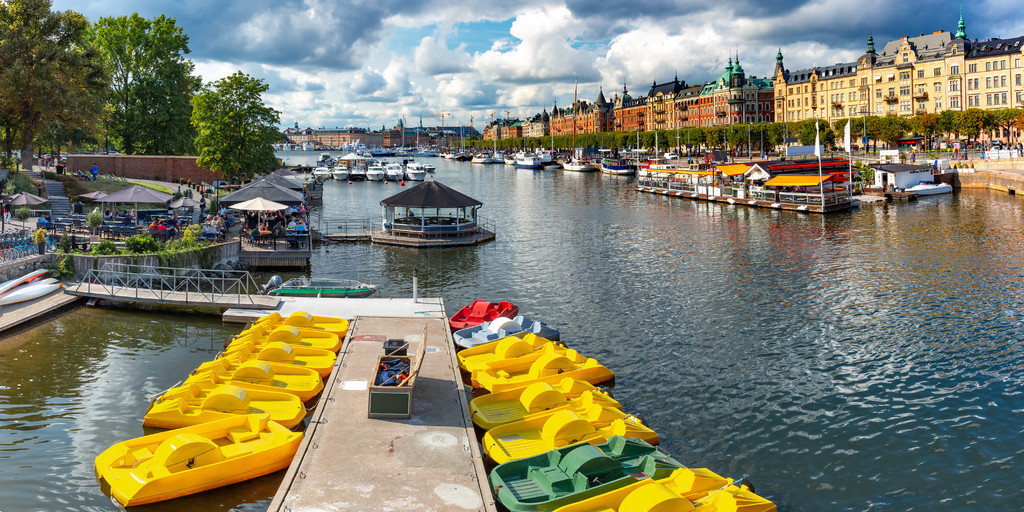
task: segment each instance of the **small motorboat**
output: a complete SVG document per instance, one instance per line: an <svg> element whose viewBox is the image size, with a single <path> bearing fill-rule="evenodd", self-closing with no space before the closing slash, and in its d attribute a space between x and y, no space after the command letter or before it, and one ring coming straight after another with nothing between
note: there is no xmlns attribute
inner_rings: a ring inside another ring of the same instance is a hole
<svg viewBox="0 0 1024 512"><path fill-rule="evenodd" d="M916 185L905 190L908 192L913 192L919 195L935 195L951 193L953 189L950 184L942 183L937 183L925 181L921 181Z"/></svg>
<svg viewBox="0 0 1024 512"><path fill-rule="evenodd" d="M250 341L241 344L229 347L222 357L228 359L233 364L239 365L245 361L250 359L287 364L314 370L323 378L329 377L338 355L330 351L312 348L298 347L282 342L272 342L258 347Z"/></svg>
<svg viewBox="0 0 1024 512"><path fill-rule="evenodd" d="M340 279L324 279L318 278L314 279L303 276L291 279L282 282L281 277L274 275L261 289L264 294L280 296L312 297L321 298L359 298L371 296L378 291L376 286L354 280Z"/></svg>
<svg viewBox="0 0 1024 512"><path fill-rule="evenodd" d="M658 444L658 435L635 417L614 409L607 409L597 407L584 415L568 410L561 410L548 415L541 415L532 419L514 422L499 426L487 431L482 438L482 445L486 454L495 462L499 464L540 454L565 446L579 443L598 444L606 443L614 436L639 438L651 444Z"/></svg>
<svg viewBox="0 0 1024 512"><path fill-rule="evenodd" d="M487 431L501 425L534 418L544 414L549 414L565 409L580 413L588 410L595 404L605 407L621 410L621 405L603 391L597 390L584 392L574 398L568 398L559 390L547 383L536 383L522 388L518 388L499 393L493 393L479 396L470 402L469 410L474 424Z"/></svg>
<svg viewBox="0 0 1024 512"><path fill-rule="evenodd" d="M474 372L472 376L476 383L475 387L483 388L493 393L524 386L537 382L556 383L567 377L582 380L595 385L614 379L614 372L600 364L597 360L582 356L570 349L564 353L546 353L540 357L531 361L527 360L523 364L504 366L499 370L485 370Z"/></svg>
<svg viewBox="0 0 1024 512"><path fill-rule="evenodd" d="M332 172L330 168L326 167L316 167L312 172L313 177L319 180L323 180L332 178Z"/></svg>
<svg viewBox="0 0 1024 512"><path fill-rule="evenodd" d="M453 338L456 344L463 348L470 348L521 333L531 333L552 341L557 341L561 338L558 330L524 316L519 315L514 318L500 317L485 323L459 330L453 333Z"/></svg>
<svg viewBox="0 0 1024 512"><path fill-rule="evenodd" d="M136 438L118 443L104 450L95 460L95 468L98 475L109 484L113 497L125 507L167 500L259 477L288 467L300 445L303 434L289 429L269 419L270 414L232 415L233 416L197 425Z"/></svg>
<svg viewBox="0 0 1024 512"><path fill-rule="evenodd" d="M350 176L350 172L348 168L344 167L335 167L331 169L331 176L334 180L338 180L343 181L348 180Z"/></svg>
<svg viewBox="0 0 1024 512"><path fill-rule="evenodd" d="M318 329L333 333L343 338L346 334L349 326L348 320L336 317L316 316L303 311L292 312L288 317L282 317L279 313L275 312L268 314L254 322L254 325L266 325L272 328L280 327L284 325L302 328Z"/></svg>
<svg viewBox="0 0 1024 512"><path fill-rule="evenodd" d="M323 382L318 373L311 369L282 364L256 360L248 360L238 365L233 365L224 359L217 359L197 369L182 384L207 382L213 384L226 384L243 383L254 388L270 391L281 391L296 395L304 402L309 401L323 390Z"/></svg>
<svg viewBox="0 0 1024 512"><path fill-rule="evenodd" d="M470 304L463 307L453 315L449 320L449 324L453 332L494 320L499 317L504 317L511 318L518 315L518 307L506 301L501 301L497 303L493 303L482 300L475 300Z"/></svg>
<svg viewBox="0 0 1024 512"><path fill-rule="evenodd" d="M751 486L743 483L743 478L736 480L726 479L707 469L701 468L678 468L667 477L658 479L645 478L614 490L560 507L556 512L603 512L633 510L641 510L655 512L669 511L736 512L774 512L778 509L772 502L754 493Z"/></svg>
<svg viewBox="0 0 1024 512"><path fill-rule="evenodd" d="M407 162L405 168L405 179L412 181L424 181L426 177L427 171L425 165L421 163L412 161L414 162Z"/></svg>
<svg viewBox="0 0 1024 512"><path fill-rule="evenodd" d="M288 428L298 425L306 415L303 403L296 395L278 391L265 391L241 383L231 384L192 383L167 390L152 402L144 417L143 426L174 429L221 419L233 416L255 413L266 413L270 415L270 419Z"/></svg>
<svg viewBox="0 0 1024 512"><path fill-rule="evenodd" d="M399 182L404 178L405 172L404 167L399 163L392 162L387 164L384 169L385 175L385 180Z"/></svg>
<svg viewBox="0 0 1024 512"><path fill-rule="evenodd" d="M641 440L614 436L600 445L576 444L537 455L500 464L490 472L489 480L496 498L511 512L548 511L633 484L639 480L666 478L685 466L657 448ZM710 482L702 482L704 488L711 489ZM563 482L573 482L573 485L559 485Z"/></svg>

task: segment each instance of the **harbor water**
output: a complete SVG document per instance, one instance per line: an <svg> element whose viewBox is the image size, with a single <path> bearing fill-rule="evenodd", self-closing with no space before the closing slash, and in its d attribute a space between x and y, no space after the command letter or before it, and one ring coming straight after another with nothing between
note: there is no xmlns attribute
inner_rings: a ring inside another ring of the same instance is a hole
<svg viewBox="0 0 1024 512"><path fill-rule="evenodd" d="M495 222L497 241L474 247L419 250L354 242L326 244L314 250L311 266L313 276L359 279L379 285L384 296L410 297L414 268L419 272L419 295L442 297L450 310L477 298L509 300L520 305L522 313L560 328L564 342L616 371L615 395L628 412L639 413L660 434L663 447L680 461L734 478L748 474L760 493L786 511L1021 510L1024 403L1020 367L1024 365L1021 276L1024 263L1024 200L996 192L970 191L900 204L869 205L851 212L826 216L758 209L636 193L629 178L428 159L438 167L433 178L485 203L479 214ZM148 397L179 381L201 361L211 358L238 326L223 326L213 317L83 308L2 341L0 347L0 510L113 510L95 479L92 458L109 444L142 434L141 419ZM313 221L330 234L345 221L380 217L380 200L403 189L400 183L326 182L323 212ZM210 493L177 506L200 510L264 510L280 476L273 476ZM318 153L282 153L288 164L311 164Z"/></svg>

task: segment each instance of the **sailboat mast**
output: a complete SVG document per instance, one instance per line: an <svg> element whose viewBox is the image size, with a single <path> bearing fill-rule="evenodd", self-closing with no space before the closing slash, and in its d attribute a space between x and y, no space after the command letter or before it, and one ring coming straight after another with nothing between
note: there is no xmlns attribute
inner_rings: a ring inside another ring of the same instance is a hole
<svg viewBox="0 0 1024 512"><path fill-rule="evenodd" d="M574 103L573 101L574 108L573 123L572 140L571 144L573 153L573 158L576 158L575 136L577 128L578 100L578 75L575 80L574 89Z"/></svg>

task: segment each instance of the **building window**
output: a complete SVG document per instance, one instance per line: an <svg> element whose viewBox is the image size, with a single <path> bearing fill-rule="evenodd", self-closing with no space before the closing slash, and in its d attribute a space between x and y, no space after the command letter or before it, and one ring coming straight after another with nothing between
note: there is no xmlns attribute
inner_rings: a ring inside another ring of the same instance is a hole
<svg viewBox="0 0 1024 512"><path fill-rule="evenodd" d="M910 78L911 73L908 71L901 71L899 74L899 78L901 81L904 80L909 80Z"/></svg>
<svg viewBox="0 0 1024 512"><path fill-rule="evenodd" d="M942 106L942 102L941 98L936 98L935 103L935 110L937 111L941 110Z"/></svg>
<svg viewBox="0 0 1024 512"><path fill-rule="evenodd" d="M986 77L986 88L991 88L992 86L992 77Z"/></svg>
<svg viewBox="0 0 1024 512"><path fill-rule="evenodd" d="M907 63L909 59L908 58L908 53L903 53L902 56L902 61L903 63Z"/></svg>
<svg viewBox="0 0 1024 512"><path fill-rule="evenodd" d="M977 64L975 63L973 63L968 65L968 73L976 73L977 71Z"/></svg>
<svg viewBox="0 0 1024 512"><path fill-rule="evenodd" d="M1001 95L1001 103L1004 105L1008 104L1007 103L1007 99L1008 93L1004 92L1002 92Z"/></svg>
<svg viewBox="0 0 1024 512"><path fill-rule="evenodd" d="M942 87L941 82L938 82L934 83L934 92L938 93L941 92L942 92Z"/></svg>
<svg viewBox="0 0 1024 512"><path fill-rule="evenodd" d="M1006 61L1005 59L1000 61L1000 69L1006 69Z"/></svg>
<svg viewBox="0 0 1024 512"><path fill-rule="evenodd" d="M1006 87L1007 83L1007 79L1006 75L1002 75L1004 76L1000 77L1001 87Z"/></svg>
<svg viewBox="0 0 1024 512"><path fill-rule="evenodd" d="M850 79L849 82L849 87L855 87L855 85L856 79Z"/></svg>
<svg viewBox="0 0 1024 512"><path fill-rule="evenodd" d="M933 69L933 76L940 76L941 74L941 68L939 67L937 67Z"/></svg>
<svg viewBox="0 0 1024 512"><path fill-rule="evenodd" d="M924 78L925 74L925 72L923 69L919 69L917 73L917 78Z"/></svg>
<svg viewBox="0 0 1024 512"><path fill-rule="evenodd" d="M960 108L960 98L956 96L950 98L950 107L953 108Z"/></svg>
<svg viewBox="0 0 1024 512"><path fill-rule="evenodd" d="M950 67L950 74L953 75L958 75L959 73L959 65L954 65Z"/></svg>
<svg viewBox="0 0 1024 512"><path fill-rule="evenodd" d="M1021 63L1020 59L1018 58L1017 57L1014 61L1014 67L1020 67Z"/></svg>
<svg viewBox="0 0 1024 512"><path fill-rule="evenodd" d="M911 90L910 86L901 86L899 92L900 96L905 96L910 95L911 91Z"/></svg>
<svg viewBox="0 0 1024 512"><path fill-rule="evenodd" d="M861 83L860 81L861 86L865 86L868 85L868 78L864 77L865 78L861 78Z"/></svg>
<svg viewBox="0 0 1024 512"><path fill-rule="evenodd" d="M876 92L876 98L881 99L882 97L882 91L881 89L877 89Z"/></svg>
<svg viewBox="0 0 1024 512"><path fill-rule="evenodd" d="M985 63L986 67L986 71L991 71L992 69L992 62L987 62Z"/></svg>

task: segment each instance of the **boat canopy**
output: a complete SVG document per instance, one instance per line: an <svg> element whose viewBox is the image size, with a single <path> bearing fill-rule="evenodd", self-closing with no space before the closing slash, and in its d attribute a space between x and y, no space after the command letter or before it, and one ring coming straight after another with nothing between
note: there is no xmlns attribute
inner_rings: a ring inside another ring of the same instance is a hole
<svg viewBox="0 0 1024 512"><path fill-rule="evenodd" d="M819 185L823 182L829 180L833 177L828 175L819 177L815 175L780 175L772 178L765 183L765 186L812 186Z"/></svg>

